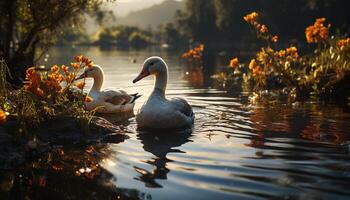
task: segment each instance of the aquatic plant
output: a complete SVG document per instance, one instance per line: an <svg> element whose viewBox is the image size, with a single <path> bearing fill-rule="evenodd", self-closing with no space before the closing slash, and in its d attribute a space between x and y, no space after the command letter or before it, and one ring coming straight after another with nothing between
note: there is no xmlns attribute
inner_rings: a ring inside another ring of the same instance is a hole
<svg viewBox="0 0 350 200"><path fill-rule="evenodd" d="M262 24L258 21L259 17L259 14L255 12L251 12L253 13L248 14L242 18L251 26L252 26L255 31L256 31L257 37L267 41L269 45L270 41L271 42L275 43L278 42L278 36L276 35L272 35L269 30L269 29L266 24Z"/></svg>
<svg viewBox="0 0 350 200"><path fill-rule="evenodd" d="M192 66L197 67L201 67L203 62L202 59L205 46L204 44L201 44L196 47L193 48L182 54L182 58L186 59L187 63Z"/></svg>
<svg viewBox="0 0 350 200"><path fill-rule="evenodd" d="M2 94L0 98L0 122L4 121L6 117L5 113L9 113L9 117L20 123L24 128L33 127L38 127L44 120L53 119L64 116L73 117L82 125L82 128L86 127L90 122L93 112L86 111L84 108L84 101L92 101L92 98L87 96L83 91L85 85L85 81L74 83L77 75L81 69L93 66L93 61L83 56L76 56L70 66L61 65L61 67L54 65L48 70L44 68L36 67L29 67L26 71L26 78L23 87L16 90L11 89L9 84L6 81L5 63L1 65L0 88Z"/></svg>
<svg viewBox="0 0 350 200"><path fill-rule="evenodd" d="M329 37L330 24L325 25L326 18L319 18L305 30L306 42L319 44L313 54L300 56L297 47L292 45L285 49L273 49L270 42L274 43L278 42L278 36L270 33L267 26L259 22L259 14L254 12L243 17L244 19L256 31L257 37L266 41L266 46L261 48L251 60L249 64L239 64L238 58L234 57L229 64L230 72L216 74L212 77L221 80L230 80L239 77L240 83L251 85L255 95L267 90L287 95L291 101L305 99L313 96L326 98L334 94L337 90L346 88L347 80L350 75L350 67L349 63L350 57L350 39L346 38L340 39L334 36Z"/></svg>

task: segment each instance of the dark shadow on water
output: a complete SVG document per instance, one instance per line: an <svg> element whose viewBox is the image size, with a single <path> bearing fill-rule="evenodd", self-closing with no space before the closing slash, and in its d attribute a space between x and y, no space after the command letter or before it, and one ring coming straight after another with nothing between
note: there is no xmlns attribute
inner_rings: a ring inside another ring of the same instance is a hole
<svg viewBox="0 0 350 200"><path fill-rule="evenodd" d="M192 141L188 138L192 135L192 130L188 128L188 130L172 132L171 131L145 132L139 132L137 137L143 145L143 149L148 152L153 154L154 156L153 158L146 161L144 161L154 167L152 171L147 170L136 166L134 166L135 171L139 173L139 176L134 179L144 182L146 187L156 188L160 188L163 186L156 181L158 179L167 179L167 174L171 171L167 167L167 163L173 161L166 156L170 153L186 153L174 147L179 147L186 143Z"/></svg>
<svg viewBox="0 0 350 200"><path fill-rule="evenodd" d="M58 147L46 155L32 161L28 161L25 165L18 169L10 171L0 170L0 199L15 199L13 200L29 199L99 199L103 200L108 199L153 199L150 195L139 191L136 189L118 188L115 183L117 181L113 174L102 167L98 164L104 160L102 159L108 158L111 153L105 144L100 145L72 147Z"/></svg>

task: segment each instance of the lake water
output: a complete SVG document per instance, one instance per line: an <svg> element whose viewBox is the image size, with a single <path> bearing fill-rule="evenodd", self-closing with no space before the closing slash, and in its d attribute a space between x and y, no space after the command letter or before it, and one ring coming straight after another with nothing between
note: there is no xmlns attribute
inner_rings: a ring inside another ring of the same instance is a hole
<svg viewBox="0 0 350 200"><path fill-rule="evenodd" d="M173 53L157 50L128 51L108 50L104 51L97 48L55 48L49 53L48 63L68 64L74 55L83 54L89 57L102 66L105 72L105 87L123 88L131 93L137 92L143 95L136 103L135 112L141 107L153 88L153 78L148 78L135 84L131 82L139 72L145 58L154 55L162 56L169 65L170 72L167 97L185 97L193 107L196 118L193 131L175 134L165 132L161 135L141 135L136 130L137 126L134 117L121 125L130 138L121 143L94 147L94 158L83 156L89 162L103 167L92 177L77 176L74 170L65 169L55 172L42 171L37 173L45 179L46 190L32 189L29 193L39 199L50 196L54 199L171 199L324 199L350 199L350 116L349 111L335 105L325 105L313 102L292 105L258 106L247 103L247 94L216 89L210 81L205 79L201 71L186 68L178 53ZM74 155L75 149L71 147L66 153ZM85 154L81 153L78 158Z"/></svg>

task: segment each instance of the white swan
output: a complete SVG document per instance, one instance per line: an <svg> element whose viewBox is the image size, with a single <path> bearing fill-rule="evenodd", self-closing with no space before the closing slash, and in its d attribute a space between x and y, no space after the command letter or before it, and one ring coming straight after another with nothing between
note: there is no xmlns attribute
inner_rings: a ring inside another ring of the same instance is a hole
<svg viewBox="0 0 350 200"><path fill-rule="evenodd" d="M141 96L136 93L131 95L127 94L124 90L109 89L101 90L103 84L104 78L104 73L101 67L97 65L85 69L84 73L79 76L76 80L87 78L93 78L94 80L93 85L88 94L89 97L92 97L93 100L90 102L86 102L85 105L87 110L92 110L96 109L96 113L114 113L129 112L133 110L135 104L135 100Z"/></svg>
<svg viewBox="0 0 350 200"><path fill-rule="evenodd" d="M194 120L194 115L191 106L187 102L187 101L181 98L175 98L168 101L165 96L165 92L167 84L168 73L168 69L167 65L162 58L158 57L151 57L146 59L143 65L141 73L133 80L133 84L145 77L151 75L155 75L155 86L153 91L148 99L139 111L136 117L138 128L143 129L168 129L191 128L193 124Z"/></svg>

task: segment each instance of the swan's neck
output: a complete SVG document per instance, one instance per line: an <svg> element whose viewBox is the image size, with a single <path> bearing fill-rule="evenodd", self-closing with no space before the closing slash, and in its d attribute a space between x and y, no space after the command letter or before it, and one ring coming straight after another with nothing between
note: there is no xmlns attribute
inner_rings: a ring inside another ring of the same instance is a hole
<svg viewBox="0 0 350 200"><path fill-rule="evenodd" d="M100 73L93 77L94 80L93 85L90 91L90 93L97 93L101 91L104 79L104 77L103 73Z"/></svg>
<svg viewBox="0 0 350 200"><path fill-rule="evenodd" d="M160 90L163 94L164 95L165 95L165 91L167 86L168 75L168 71L166 70L161 70L163 71L159 71L155 76L155 85L154 90Z"/></svg>

